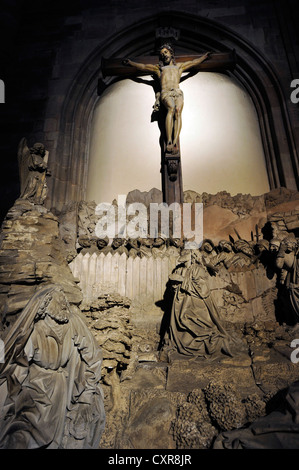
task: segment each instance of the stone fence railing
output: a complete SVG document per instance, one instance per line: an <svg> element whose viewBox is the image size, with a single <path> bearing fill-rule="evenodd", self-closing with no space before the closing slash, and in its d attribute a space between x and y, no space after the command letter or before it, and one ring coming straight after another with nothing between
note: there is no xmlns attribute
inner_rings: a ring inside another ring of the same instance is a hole
<svg viewBox="0 0 299 470"><path fill-rule="evenodd" d="M128 256L124 253L120 255L108 253L107 255L95 253L91 255L87 253L86 255L79 254L69 265L75 278L79 279L79 285L83 293L83 297L86 302L90 302L102 294L111 294L116 293L143 304L154 303L162 299L170 274L177 264L177 256L150 257L136 258Z"/></svg>

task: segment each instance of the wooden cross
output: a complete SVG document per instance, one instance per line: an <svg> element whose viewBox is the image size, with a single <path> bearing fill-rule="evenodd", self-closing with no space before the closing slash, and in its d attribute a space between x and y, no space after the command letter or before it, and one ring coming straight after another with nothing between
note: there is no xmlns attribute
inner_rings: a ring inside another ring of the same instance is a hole
<svg viewBox="0 0 299 470"><path fill-rule="evenodd" d="M181 159L180 144L178 139L176 153L167 151L164 123L163 108L160 111L160 118L161 140L164 144L161 145L161 163L162 183L163 201L169 205L174 202L183 203L183 186L181 164ZM101 68L103 77L113 76L123 78L134 78L139 76L150 75L149 71L143 71L131 65L129 66L124 64L124 59L118 58L109 58L111 59L102 58ZM221 72L234 69L236 62L236 58L235 51L224 53L211 53L206 61L194 66L189 70L192 72L202 71L217 72ZM158 64L159 60L156 56L140 56L130 61L142 64L151 64L154 66ZM175 56L175 60L177 65L181 63L193 61L201 56L183 56Z"/></svg>

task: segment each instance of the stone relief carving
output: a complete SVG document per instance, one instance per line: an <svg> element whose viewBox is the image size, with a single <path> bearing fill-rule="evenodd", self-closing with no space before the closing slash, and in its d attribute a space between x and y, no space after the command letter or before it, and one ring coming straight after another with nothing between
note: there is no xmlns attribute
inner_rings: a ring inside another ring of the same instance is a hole
<svg viewBox="0 0 299 470"><path fill-rule="evenodd" d="M97 219L95 213L96 204L92 201L93 202L80 201L78 208L78 237L82 236L86 236L87 238L92 235L95 236L94 232Z"/></svg>
<svg viewBox="0 0 299 470"><path fill-rule="evenodd" d="M214 337L207 358L200 358L202 343L200 335L199 347L189 355L181 354L183 382L189 387L194 377L195 383L193 392L187 396L183 385L179 384L184 393L171 391L180 378L177 356L178 348L176 342L167 362L162 355L158 355L157 346L161 337L154 323L148 311L142 311L142 322L129 307L129 303L107 296L88 306L78 303L95 337L96 347L91 339L85 352L100 346L104 356L103 360L95 354L88 364L75 361L75 376L79 370L87 373L96 364L102 367L101 385L94 386L93 397L100 411L91 418L88 410L94 409L91 402L85 409L85 381L80 390L84 405L73 396L73 405L63 414L63 407L53 391L53 402L47 405L51 416L59 415L66 425L57 420L59 430L51 442L51 425L44 433L47 416L42 412L38 423L40 438L49 447L98 447L100 438L104 447L113 448L117 445L137 446L152 439L149 428L142 442L139 437L144 430L148 417L152 416L152 404L158 405L155 416L155 429L159 429L160 392L164 392L163 402L168 413L165 433L172 419L172 439L168 442L171 448L209 448L218 432L234 429L265 414L265 405L269 399L266 395L255 397L252 393L260 387L261 377L264 381L262 389L279 390L282 383L291 383L297 372L284 363L276 383L273 370L267 362L271 352L278 350L277 341L290 343L293 336L286 331L284 324L291 300L298 307L297 291L298 279L298 234L299 219L295 213L278 213L269 217L269 233L257 236L249 241L238 238L208 239L199 250L188 250L191 260L176 267L171 279L181 291L181 302L176 304L178 315L191 318L189 306L195 306L195 321L208 315ZM74 357L81 356L79 336L89 338L88 333L79 328L72 311L78 309L70 307L72 321L64 324L64 316L52 312L32 318L23 330L19 329L25 319L25 309L16 315L16 320L11 327L18 328L23 352L14 363L15 353L11 353L9 360L3 367L0 385L0 397L5 427L1 427L1 446L6 447L39 446L40 442L35 443L36 436L27 429L17 435L6 430L14 426L15 384L6 384L7 372L15 374L22 403L27 407L28 383L33 383L32 393L43 397L43 391L35 389L35 370L50 361L45 346L40 357L33 347L36 341L45 345L50 341L58 344L56 364L66 360L66 366L52 369L52 363L39 378L42 386L50 375L54 383L61 368L68 371ZM76 230L76 252L89 256L89 264L93 267L98 254L104 254L105 261L115 255L127 260L132 257L139 262L157 262L171 256L185 256L184 240L167 238L161 233L154 239L98 239L93 232L97 221L94 215L94 203L78 205ZM227 322L235 322L237 318L243 324L242 337L247 346L247 363L241 356L234 362L236 379L247 382L247 368L252 367L255 375L250 374L251 389L234 401L235 390L224 386L225 380L233 381L225 367L226 361L235 360L232 329L227 330ZM140 404L139 415L129 405L135 389L137 394L148 386L152 400L149 404L146 399ZM266 284L264 278L265 269L270 277L281 279L278 290L273 283ZM39 225L42 215L49 224L57 221L45 211L39 214ZM108 413L106 429L103 434L103 399ZM168 406L176 392L179 403L176 415L173 402L170 410ZM260 321L250 317L248 307L252 303ZM243 211L238 207L240 217L247 216L252 208L251 202ZM280 328L275 321L276 304L282 316ZM289 226L294 230L293 245L285 239L289 232ZM259 361L271 369L271 373L258 368ZM15 219L10 215L5 223L8 230ZM219 380L213 387L210 383L212 373ZM26 212L23 219L29 223L33 214ZM68 390L80 381L71 382L66 378ZM44 282L46 274L40 275L35 282ZM234 357L227 354L219 354L219 349L230 351ZM222 348L223 338L227 339L229 348ZM42 398L38 405L42 411L46 399ZM8 238L7 249L11 249L13 238ZM77 331L76 341L72 341L72 331ZM259 205L261 199L254 199L253 207ZM34 274L41 272L33 262ZM204 369L197 365L204 363L207 368L206 377ZM291 319L296 326L295 308ZM188 330L185 326L186 339L194 326ZM210 293L206 288L206 283L211 284ZM71 226L65 234L72 234ZM61 350L64 358L58 359ZM54 325L53 333L47 334ZM221 322L215 313L220 313ZM21 203L28 206L28 200ZM96 390L105 392L98 395ZM91 434L86 434L87 426ZM291 296L290 286L294 288ZM208 366L210 357L212 366Z"/></svg>
<svg viewBox="0 0 299 470"><path fill-rule="evenodd" d="M228 281L233 286L234 282L230 277L230 273L246 273L250 270L255 270L262 266L266 269L269 279L277 275L279 269L276 263L276 257L282 241L288 233L285 223L292 224L292 229L297 230L299 226L298 210L287 213L275 213L270 215L265 226L256 226L255 234L251 233L251 240L242 239L237 230L235 230L236 235L221 239L215 243L210 239L204 240L200 249L195 251L198 262L204 266L210 276ZM83 254L103 253L103 255L121 253L128 257L139 258L162 258L174 255L180 256L184 247L184 240L178 240L159 234L156 239L147 238L131 239L116 238L112 240L107 239L103 240L98 240L93 231L96 224L96 218L90 216L94 210L94 204L82 203L81 207L89 207L89 216L81 217L82 235L78 237L77 250ZM244 207L245 213L237 212L239 217L248 217L252 211L261 210L266 201L272 208L276 202L280 203L285 197L291 198L292 201L296 201L296 195L289 191L285 192L280 190L265 196L262 203L261 197L253 197L241 195L231 197L227 192L222 192L215 196L205 196L205 204L220 204L222 208ZM226 309L226 316L230 318L236 313L247 310L247 302L240 289L223 288L223 300L220 309L221 313ZM283 284L281 284L277 302L274 295L273 302L282 303ZM198 197L190 194L191 202L198 201ZM286 269L281 269L282 275L286 274ZM263 299L267 298L265 291ZM188 199L189 193L184 197ZM270 313L271 308L266 309Z"/></svg>

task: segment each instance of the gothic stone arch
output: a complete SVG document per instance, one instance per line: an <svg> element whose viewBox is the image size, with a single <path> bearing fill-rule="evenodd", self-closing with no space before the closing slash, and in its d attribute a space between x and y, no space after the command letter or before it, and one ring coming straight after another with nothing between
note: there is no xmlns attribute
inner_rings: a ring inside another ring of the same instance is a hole
<svg viewBox="0 0 299 470"><path fill-rule="evenodd" d="M219 52L236 51L237 65L232 74L243 86L252 98L258 116L266 161L270 189L283 186L292 189L298 189L298 172L296 164L298 158L284 95L278 77L268 60L251 44L238 34L214 21L196 16L173 12L148 18L116 34L103 45L95 49L82 66L65 98L60 124L59 135L49 193L50 205L58 210L67 202L84 200L87 177L91 120L94 108L101 92L98 85L101 77L101 57L135 57L152 53L154 44L156 28L170 26L181 31L176 45L197 54L207 51ZM114 80L110 78L103 81L104 89Z"/></svg>

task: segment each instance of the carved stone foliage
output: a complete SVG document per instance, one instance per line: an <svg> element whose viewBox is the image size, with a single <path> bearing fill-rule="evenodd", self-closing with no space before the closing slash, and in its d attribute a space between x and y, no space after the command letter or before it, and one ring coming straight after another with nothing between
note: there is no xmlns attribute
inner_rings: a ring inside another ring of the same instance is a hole
<svg viewBox="0 0 299 470"><path fill-rule="evenodd" d="M260 417L266 415L266 401L258 394L250 394L245 398L242 397L235 386L211 382L203 389L194 389L188 394L185 402L178 406L176 419L173 422L173 431L177 444L177 448L185 449L189 448L200 449L205 449L210 448L219 432L226 430L235 429L240 427L249 421L251 422Z"/></svg>
<svg viewBox="0 0 299 470"><path fill-rule="evenodd" d="M209 448L217 432L211 421L208 410L203 391L195 389L188 394L186 401L178 406L176 418L172 424L172 431L176 442L177 448L182 449L190 448L191 449Z"/></svg>

